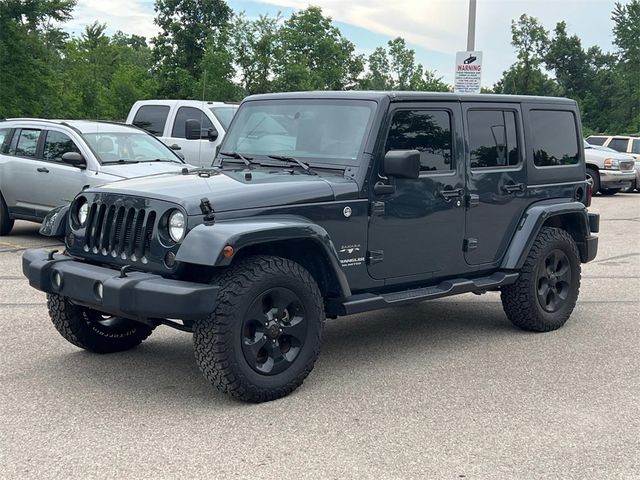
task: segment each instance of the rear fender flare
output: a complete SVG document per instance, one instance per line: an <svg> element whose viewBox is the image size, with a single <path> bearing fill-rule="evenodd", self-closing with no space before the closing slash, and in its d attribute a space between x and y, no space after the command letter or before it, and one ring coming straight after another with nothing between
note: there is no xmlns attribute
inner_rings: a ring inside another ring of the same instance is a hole
<svg viewBox="0 0 640 480"><path fill-rule="evenodd" d="M584 204L577 202L568 202L557 204L535 204L525 212L511 241L501 264L501 269L518 270L522 267L539 232L548 220L555 217L570 216L579 218L578 226L581 238L575 239L582 256L585 241L590 231L587 209Z"/></svg>

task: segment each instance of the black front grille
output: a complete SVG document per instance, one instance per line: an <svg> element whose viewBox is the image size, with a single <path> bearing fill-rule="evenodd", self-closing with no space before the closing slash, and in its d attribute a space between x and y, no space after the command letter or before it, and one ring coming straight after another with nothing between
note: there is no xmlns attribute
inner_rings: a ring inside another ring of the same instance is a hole
<svg viewBox="0 0 640 480"><path fill-rule="evenodd" d="M84 251L115 258L146 261L145 254L149 251L156 218L156 211L148 209L93 203L90 207L87 222L86 235L84 241Z"/></svg>

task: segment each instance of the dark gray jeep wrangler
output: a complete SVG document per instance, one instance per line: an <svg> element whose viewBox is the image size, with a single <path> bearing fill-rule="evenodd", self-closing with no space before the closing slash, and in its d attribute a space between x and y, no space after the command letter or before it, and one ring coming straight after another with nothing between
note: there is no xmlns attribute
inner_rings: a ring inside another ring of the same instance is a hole
<svg viewBox="0 0 640 480"><path fill-rule="evenodd" d="M592 195L587 184L579 113L575 101L555 98L414 93L354 92L313 92L253 96L244 100L211 167L122 181L80 192L71 205L52 212L42 226L43 234L64 235L66 248L61 254L29 249L23 256L23 269L32 286L47 293L50 316L61 335L78 347L100 353L120 351L139 345L160 324L193 333L196 360L207 379L222 391L243 400L258 402L279 398L298 388L312 369L320 348L324 319L470 292L500 291L507 318L519 328L541 332L557 329L567 321L578 299L581 265L596 256L599 216L586 212ZM200 137L198 120L188 120L185 137Z"/></svg>

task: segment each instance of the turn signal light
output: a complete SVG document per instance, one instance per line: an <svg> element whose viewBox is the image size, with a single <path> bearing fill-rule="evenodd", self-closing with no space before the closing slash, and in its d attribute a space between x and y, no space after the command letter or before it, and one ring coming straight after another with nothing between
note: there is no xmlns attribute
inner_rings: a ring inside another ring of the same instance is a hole
<svg viewBox="0 0 640 480"><path fill-rule="evenodd" d="M586 188L586 205L587 207L591 206L592 199L593 193L593 187L591 183L587 183Z"/></svg>
<svg viewBox="0 0 640 480"><path fill-rule="evenodd" d="M233 256L235 252L233 247L229 245L228 245L224 247L223 251L223 255L228 258L232 257Z"/></svg>

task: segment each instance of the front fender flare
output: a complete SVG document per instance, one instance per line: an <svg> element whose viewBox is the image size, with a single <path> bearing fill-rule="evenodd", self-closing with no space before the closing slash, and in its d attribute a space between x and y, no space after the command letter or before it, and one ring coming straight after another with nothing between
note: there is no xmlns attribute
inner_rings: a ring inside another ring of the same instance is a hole
<svg viewBox="0 0 640 480"><path fill-rule="evenodd" d="M64 237L66 234L66 229L67 221L70 205L63 205L53 209L46 215L40 228L39 233L44 236L55 237Z"/></svg>
<svg viewBox="0 0 640 480"><path fill-rule="evenodd" d="M345 297L350 296L351 292L345 275L341 267L335 247L327 231L320 226L302 217L290 216L280 216L276 217L257 217L236 219L227 221L219 221L212 225L201 224L189 231L176 255L176 261L194 264L219 267L231 265L232 259L223 255L223 248L229 245L233 247L236 253L249 246L270 243L279 241L307 239L314 241L324 254L329 265L338 282L340 291Z"/></svg>
<svg viewBox="0 0 640 480"><path fill-rule="evenodd" d="M590 230L589 221L586 206L579 202L567 202L563 203L548 204L550 203L535 204L525 212L511 241L501 264L501 269L519 269L523 266L527 256L537 236L545 222L551 217L572 214L578 214L583 219L584 225L580 227L585 236L585 242Z"/></svg>

